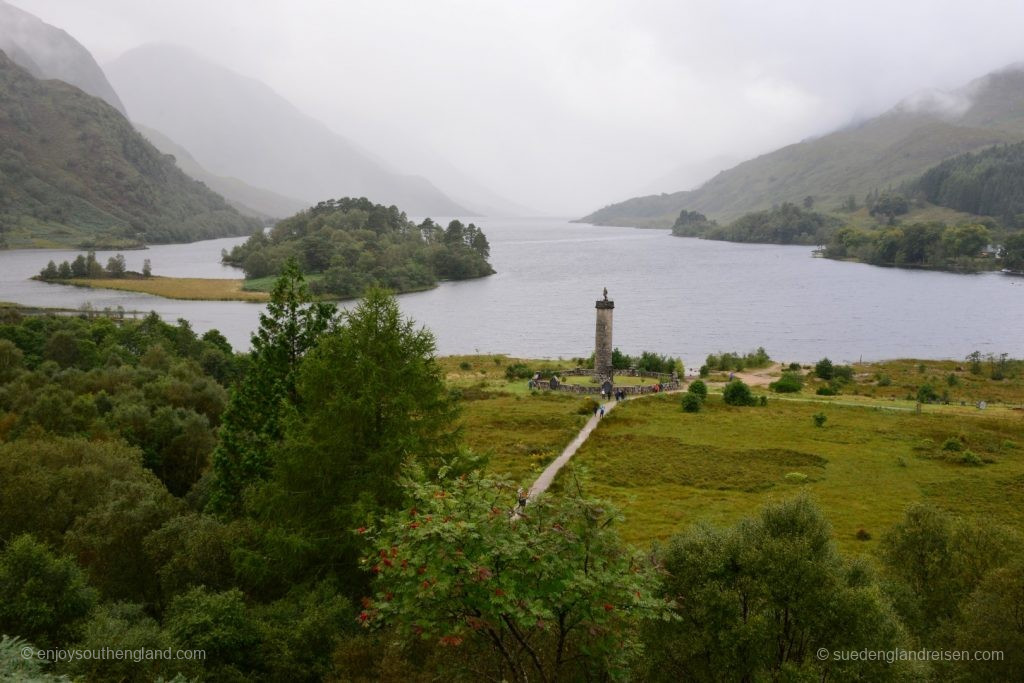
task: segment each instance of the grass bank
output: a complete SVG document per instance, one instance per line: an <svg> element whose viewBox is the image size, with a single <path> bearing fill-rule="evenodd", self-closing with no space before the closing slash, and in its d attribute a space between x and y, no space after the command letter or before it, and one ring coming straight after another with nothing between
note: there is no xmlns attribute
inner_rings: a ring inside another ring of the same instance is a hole
<svg viewBox="0 0 1024 683"><path fill-rule="evenodd" d="M224 300L261 302L269 300L269 295L265 292L243 290L243 280L235 279L153 277L143 279L98 278L94 279L77 278L68 280L52 280L48 282L85 287L109 289L137 292L174 299L191 300Z"/></svg>

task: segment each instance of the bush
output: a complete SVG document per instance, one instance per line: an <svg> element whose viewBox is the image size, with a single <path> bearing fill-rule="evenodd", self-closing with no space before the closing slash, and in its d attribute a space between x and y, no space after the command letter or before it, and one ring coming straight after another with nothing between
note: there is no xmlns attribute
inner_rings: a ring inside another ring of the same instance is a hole
<svg viewBox="0 0 1024 683"><path fill-rule="evenodd" d="M756 400L752 394L750 387L741 380L735 379L727 384L723 392L723 399L726 404L737 406L750 406L756 404Z"/></svg>
<svg viewBox="0 0 1024 683"><path fill-rule="evenodd" d="M505 375L508 380L523 379L528 379L532 377L533 373L528 366L522 363L515 363L506 367Z"/></svg>
<svg viewBox="0 0 1024 683"><path fill-rule="evenodd" d="M708 377L710 373L710 368L706 365L702 365L699 369L699 377L704 378Z"/></svg>
<svg viewBox="0 0 1024 683"><path fill-rule="evenodd" d="M800 364L796 362L793 362L788 364L788 369L792 371L799 371L801 368Z"/></svg>
<svg viewBox="0 0 1024 683"><path fill-rule="evenodd" d="M800 392L803 387L803 379L800 374L793 372L784 372L780 379L769 384L769 389L777 393L795 393Z"/></svg>
<svg viewBox="0 0 1024 683"><path fill-rule="evenodd" d="M833 366L833 379L843 382L853 382L853 368L848 365Z"/></svg>
<svg viewBox="0 0 1024 683"><path fill-rule="evenodd" d="M892 381L890 377L887 374L881 373L876 377L877 385L883 387L887 387L891 385Z"/></svg>
<svg viewBox="0 0 1024 683"><path fill-rule="evenodd" d="M816 391L816 395L825 396L834 396L838 394L837 390L831 385L828 385L819 387Z"/></svg>
<svg viewBox="0 0 1024 683"><path fill-rule="evenodd" d="M920 386L916 396L917 401L923 403L930 403L939 400L939 396L935 390L931 385L926 383L926 384Z"/></svg>
<svg viewBox="0 0 1024 683"><path fill-rule="evenodd" d="M827 416L823 413L820 412L813 415L812 418L813 422L816 427L823 427L827 420Z"/></svg>
<svg viewBox="0 0 1024 683"><path fill-rule="evenodd" d="M708 393L707 386L703 381L697 379L690 384L687 390L688 393L697 395L703 400L707 398Z"/></svg>
<svg viewBox="0 0 1024 683"><path fill-rule="evenodd" d="M984 461L971 450L965 450L957 461L961 463L970 466L982 466Z"/></svg>
<svg viewBox="0 0 1024 683"><path fill-rule="evenodd" d="M684 393L681 404L682 410L689 413L696 413L700 411L703 402L701 398L698 394L689 392L685 394Z"/></svg>
<svg viewBox="0 0 1024 683"><path fill-rule="evenodd" d="M834 376L834 367L831 361L827 357L820 360L815 366L815 373L818 378L825 380L831 380Z"/></svg>
<svg viewBox="0 0 1024 683"><path fill-rule="evenodd" d="M856 540L865 541L871 540L872 536L867 530L861 528L856 532L855 536Z"/></svg>
<svg viewBox="0 0 1024 683"><path fill-rule="evenodd" d="M472 369L472 364L467 361L463 361L459 363L459 368L464 371L468 371L468 370Z"/></svg>
<svg viewBox="0 0 1024 683"><path fill-rule="evenodd" d="M786 474L784 478L788 483L797 484L802 484L807 482L808 478L806 474L799 472L791 472Z"/></svg>
<svg viewBox="0 0 1024 683"><path fill-rule="evenodd" d="M599 403L591 397L586 397L577 409L576 414L581 415L592 415L599 409Z"/></svg>
<svg viewBox="0 0 1024 683"><path fill-rule="evenodd" d="M960 452L964 450L964 445L962 441L955 437L950 437L943 442L942 450L948 452Z"/></svg>

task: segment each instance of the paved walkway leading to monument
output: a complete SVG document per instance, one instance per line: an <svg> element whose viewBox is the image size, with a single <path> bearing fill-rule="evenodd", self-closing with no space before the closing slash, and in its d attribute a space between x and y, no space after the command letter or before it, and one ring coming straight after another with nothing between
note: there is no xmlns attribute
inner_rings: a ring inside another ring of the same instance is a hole
<svg viewBox="0 0 1024 683"><path fill-rule="evenodd" d="M560 470L571 458L599 424L601 417L594 415L584 426L574 439L555 460L551 462L529 489L528 498L532 498L546 491ZM616 405L618 401L610 401L603 404L607 416Z"/></svg>

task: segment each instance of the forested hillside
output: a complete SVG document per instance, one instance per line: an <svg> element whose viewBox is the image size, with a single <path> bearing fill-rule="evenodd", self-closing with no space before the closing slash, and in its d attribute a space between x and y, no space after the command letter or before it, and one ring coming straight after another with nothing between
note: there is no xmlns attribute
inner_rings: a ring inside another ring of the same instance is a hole
<svg viewBox="0 0 1024 683"><path fill-rule="evenodd" d="M928 170L913 186L929 202L968 213L996 217L1009 228L1024 227L1024 142L1013 145L995 146L976 153L969 153L949 159Z"/></svg>
<svg viewBox="0 0 1024 683"><path fill-rule="evenodd" d="M323 202L279 223L268 233L256 233L246 242L224 255L224 262L244 269L247 278L260 278L275 275L289 259L295 258L306 275L316 275L312 286L319 293L340 297L358 297L368 286L383 286L399 292L430 288L443 279L457 280L486 276L494 272L488 262L490 248L485 234L472 223L465 225L454 219L445 229L427 218L418 226L396 207L386 207L364 199L345 198Z"/></svg>
<svg viewBox="0 0 1024 683"><path fill-rule="evenodd" d="M646 227L670 227L682 209L697 211L719 221L731 221L743 214L787 202L798 204L810 196L820 210L838 210L851 196L860 204L869 192L882 191L914 180L926 169L953 156L1000 143L1017 143L1024 139L1024 71L1012 67L974 81L952 95L966 105L962 114L934 104L903 104L876 118L829 134L790 145L748 161L721 173L696 190L633 198L609 205L583 218L579 222Z"/></svg>
<svg viewBox="0 0 1024 683"><path fill-rule="evenodd" d="M0 237L10 246L130 246L145 243L174 242L248 234L259 228L259 222L241 215L206 186L189 178L131 127L130 123L109 104L61 81L39 81L0 52Z"/></svg>

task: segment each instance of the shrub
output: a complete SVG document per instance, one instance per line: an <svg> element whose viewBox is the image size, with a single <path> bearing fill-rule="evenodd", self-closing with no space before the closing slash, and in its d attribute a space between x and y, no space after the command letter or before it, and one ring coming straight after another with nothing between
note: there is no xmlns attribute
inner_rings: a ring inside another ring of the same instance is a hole
<svg viewBox="0 0 1024 683"><path fill-rule="evenodd" d="M599 406L598 402L591 397L586 397L581 403L576 412L579 415L593 415L598 410Z"/></svg>
<svg viewBox="0 0 1024 683"><path fill-rule="evenodd" d="M472 367L471 363L467 361L463 361L459 363L459 368L464 371L469 371Z"/></svg>
<svg viewBox="0 0 1024 683"><path fill-rule="evenodd" d="M856 540L865 541L871 540L872 536L870 532L869 532L863 528L859 528L855 535Z"/></svg>
<svg viewBox="0 0 1024 683"><path fill-rule="evenodd" d="M710 373L709 367L706 365L702 365L699 369L699 376L702 378L707 378Z"/></svg>
<svg viewBox="0 0 1024 683"><path fill-rule="evenodd" d="M813 415L812 419L816 427L823 427L823 426L827 420L827 416L823 413L820 412Z"/></svg>
<svg viewBox="0 0 1024 683"><path fill-rule="evenodd" d="M756 400L753 396L749 386L741 380L735 379L727 384L723 392L723 399L726 404L737 406L748 406L755 405Z"/></svg>
<svg viewBox="0 0 1024 683"><path fill-rule="evenodd" d="M970 466L982 466L983 462L981 458L977 456L972 450L965 450L957 461L961 463Z"/></svg>
<svg viewBox="0 0 1024 683"><path fill-rule="evenodd" d="M799 371L801 368L800 364L796 362L793 362L788 364L788 369L792 371Z"/></svg>
<svg viewBox="0 0 1024 683"><path fill-rule="evenodd" d="M521 379L527 379L532 377L533 373L528 366L522 363L515 363L506 367L505 375L508 380Z"/></svg>
<svg viewBox="0 0 1024 683"><path fill-rule="evenodd" d="M825 380L831 380L834 375L834 367L831 361L827 357L820 360L815 366L815 373L818 378Z"/></svg>
<svg viewBox="0 0 1024 683"><path fill-rule="evenodd" d="M807 483L808 477L806 474L799 472L790 472L785 475L785 479L788 483L799 484Z"/></svg>
<svg viewBox="0 0 1024 683"><path fill-rule="evenodd" d="M703 381L697 379L690 383L687 392L690 394L694 394L698 396L703 400L707 398L708 393L707 386Z"/></svg>
<svg viewBox="0 0 1024 683"><path fill-rule="evenodd" d="M684 393L681 404L682 410L689 413L696 413L700 411L703 402L701 398L698 394L689 392L685 394Z"/></svg>
<svg viewBox="0 0 1024 683"><path fill-rule="evenodd" d="M887 375L883 373L878 374L876 379L878 386L884 387L891 386L892 382L891 378Z"/></svg>
<svg viewBox="0 0 1024 683"><path fill-rule="evenodd" d="M763 395L761 395L759 401L759 405L763 407L767 405L767 397Z"/></svg>
<svg viewBox="0 0 1024 683"><path fill-rule="evenodd" d="M951 387L959 386L960 382L959 378L953 373L950 373L947 377L947 385Z"/></svg>
<svg viewBox="0 0 1024 683"><path fill-rule="evenodd" d="M853 382L853 368L848 365L833 366L833 375L834 379L843 382Z"/></svg>
<svg viewBox="0 0 1024 683"><path fill-rule="evenodd" d="M938 400L939 396L935 390L930 384L926 383L919 387L916 397L917 401L923 403L930 403Z"/></svg>
<svg viewBox="0 0 1024 683"><path fill-rule="evenodd" d="M962 441L955 437L950 437L945 440L942 446L942 450L948 452L960 452L964 450L964 446Z"/></svg>
<svg viewBox="0 0 1024 683"><path fill-rule="evenodd" d="M769 389L777 393L795 393L800 392L803 386L803 378L799 373L791 372L784 372L780 379L769 384Z"/></svg>
<svg viewBox="0 0 1024 683"><path fill-rule="evenodd" d="M816 391L816 395L825 396L834 396L838 394L837 390L831 385L828 385L819 387Z"/></svg>

